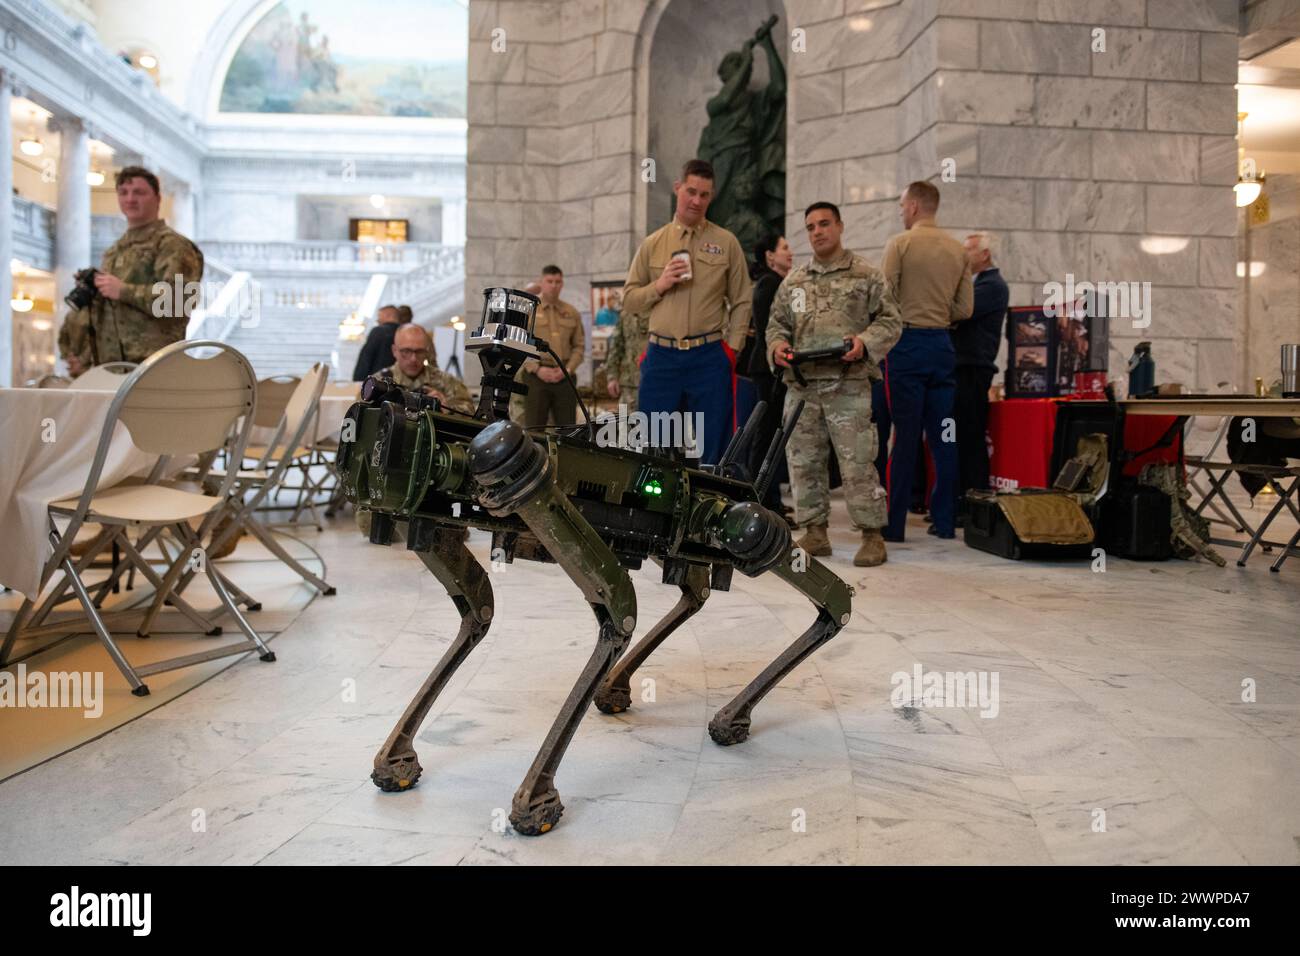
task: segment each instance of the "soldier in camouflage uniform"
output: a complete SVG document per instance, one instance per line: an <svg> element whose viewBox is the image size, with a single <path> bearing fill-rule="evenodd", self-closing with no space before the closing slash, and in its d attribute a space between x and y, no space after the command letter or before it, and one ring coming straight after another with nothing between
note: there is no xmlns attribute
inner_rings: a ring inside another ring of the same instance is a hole
<svg viewBox="0 0 1300 956"><path fill-rule="evenodd" d="M59 336L60 351L71 372L78 374L92 365L116 361L142 362L155 351L184 338L189 316L189 304L196 299L203 272L203 256L194 243L165 224L158 216L161 199L158 177L139 166L124 167L116 176L118 203L129 224L126 233L106 251L94 281L98 295L88 308L68 313ZM166 287L161 294L154 289L157 282Z"/></svg>
<svg viewBox="0 0 1300 956"><path fill-rule="evenodd" d="M881 529L887 522L886 494L875 471L876 433L870 423L872 380L880 377L879 362L902 335L901 319L894 294L879 270L841 246L843 225L837 206L822 201L807 208L805 222L815 259L791 271L779 288L770 311L766 340L767 355L772 366L789 368L788 355L793 350L821 349L847 343L852 347L844 356L800 365L807 387L789 380L785 406L787 416L800 400L807 402L787 447L797 524L808 531L796 544L812 555L831 555L828 533L829 505L828 442L838 456L850 518L862 534L862 543L853 561L856 566L877 566L887 558Z"/></svg>
<svg viewBox="0 0 1300 956"><path fill-rule="evenodd" d="M417 324L399 325L392 347L396 363L378 374L404 388L421 391L438 399L447 408L468 415L474 414L473 402L468 389L463 382L437 367L436 360L430 361L433 355L432 344L427 331Z"/></svg>
<svg viewBox="0 0 1300 956"><path fill-rule="evenodd" d="M638 314L623 310L615 331L608 341L605 369L608 392L611 398L617 398L630 409L636 410L640 376L639 359L646 349L649 323L649 312Z"/></svg>

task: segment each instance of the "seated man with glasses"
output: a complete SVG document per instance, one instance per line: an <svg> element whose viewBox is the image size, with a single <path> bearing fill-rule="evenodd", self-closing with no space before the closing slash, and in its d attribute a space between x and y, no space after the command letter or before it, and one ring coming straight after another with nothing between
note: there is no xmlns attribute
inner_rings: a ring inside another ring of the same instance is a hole
<svg viewBox="0 0 1300 956"><path fill-rule="evenodd" d="M377 374L408 390L419 390L438 399L446 408L468 415L474 412L473 402L468 389L460 380L438 368L429 335L423 327L412 323L398 326L392 348L396 363Z"/></svg>

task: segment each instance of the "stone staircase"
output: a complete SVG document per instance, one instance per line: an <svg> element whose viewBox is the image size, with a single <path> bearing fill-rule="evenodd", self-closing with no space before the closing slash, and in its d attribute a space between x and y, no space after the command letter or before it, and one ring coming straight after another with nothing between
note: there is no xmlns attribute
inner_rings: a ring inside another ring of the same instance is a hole
<svg viewBox="0 0 1300 956"><path fill-rule="evenodd" d="M418 322L428 327L443 324L460 311L463 297L463 247L399 248L397 255L386 251L382 262L349 247L354 244L284 243L212 244L225 273L246 271L256 284L259 307L254 318L231 322L237 313L210 316L204 323L203 334L223 338L247 356L260 378L284 374L300 375L318 360L331 364L330 378L349 380L362 340L342 340L339 335L340 326L349 314L365 305L364 298L374 275L388 275L374 307L387 302L411 304Z"/></svg>

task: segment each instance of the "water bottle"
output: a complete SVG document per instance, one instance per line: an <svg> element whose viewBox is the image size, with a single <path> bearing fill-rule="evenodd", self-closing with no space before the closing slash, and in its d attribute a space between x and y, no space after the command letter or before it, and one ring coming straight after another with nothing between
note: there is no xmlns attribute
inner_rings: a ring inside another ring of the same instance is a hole
<svg viewBox="0 0 1300 956"><path fill-rule="evenodd" d="M1155 391L1155 365L1151 353L1151 344L1148 340L1137 345L1128 363L1129 378L1128 385L1128 398L1139 398Z"/></svg>

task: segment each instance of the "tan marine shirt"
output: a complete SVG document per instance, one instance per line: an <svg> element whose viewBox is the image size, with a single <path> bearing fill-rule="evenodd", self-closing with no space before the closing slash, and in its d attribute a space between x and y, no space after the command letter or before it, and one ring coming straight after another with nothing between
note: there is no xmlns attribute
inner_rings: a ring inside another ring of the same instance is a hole
<svg viewBox="0 0 1300 956"><path fill-rule="evenodd" d="M883 253L881 270L895 292L904 325L926 328L949 328L951 323L969 318L974 308L973 285L968 273L963 245L936 224L932 218L916 221L910 230L892 237L888 242Z"/></svg>
<svg viewBox="0 0 1300 956"><path fill-rule="evenodd" d="M731 232L705 219L694 227L687 227L674 220L643 240L630 267L623 293L623 309L633 313L649 310L649 333L677 339L722 332L731 348L738 353L744 346L750 319L752 289L745 256L739 242ZM678 284L662 296L653 288L675 251L682 249L691 251L691 279Z"/></svg>
<svg viewBox="0 0 1300 956"><path fill-rule="evenodd" d="M547 342L564 364L570 375L574 374L585 358L585 336L580 313L575 307L561 300L552 306L544 300L537 306L534 330L534 334ZM545 353L539 360L529 359L523 364L524 371L535 374L540 365L556 367L556 360Z"/></svg>

